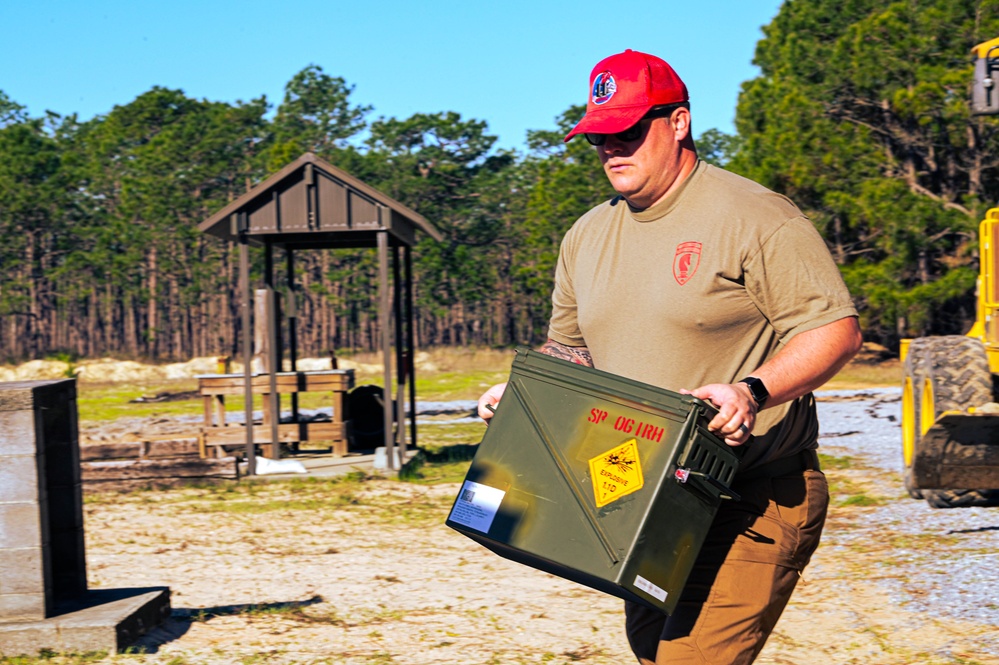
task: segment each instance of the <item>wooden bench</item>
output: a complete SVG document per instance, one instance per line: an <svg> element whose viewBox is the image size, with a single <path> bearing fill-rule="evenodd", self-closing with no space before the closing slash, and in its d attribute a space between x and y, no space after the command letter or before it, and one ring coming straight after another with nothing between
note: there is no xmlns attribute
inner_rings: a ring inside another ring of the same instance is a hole
<svg viewBox="0 0 999 665"><path fill-rule="evenodd" d="M280 372L276 374L277 400L283 394L294 394L310 392L331 392L332 418L330 422L302 422L295 413L296 422L278 424L278 442L272 442L270 378L268 374L256 374L251 377L251 393L262 395L263 405L263 423L253 427L253 440L255 444L288 444L296 448L299 443L309 441L330 441L332 456L344 456L348 451L349 420L345 417L346 393L354 387L354 370L321 370L301 372ZM203 455L214 449L216 456L224 456L227 448L233 449L246 443L245 424L226 422L226 395L245 395L245 379L243 374L212 374L197 376L204 406L204 424L202 428Z"/></svg>

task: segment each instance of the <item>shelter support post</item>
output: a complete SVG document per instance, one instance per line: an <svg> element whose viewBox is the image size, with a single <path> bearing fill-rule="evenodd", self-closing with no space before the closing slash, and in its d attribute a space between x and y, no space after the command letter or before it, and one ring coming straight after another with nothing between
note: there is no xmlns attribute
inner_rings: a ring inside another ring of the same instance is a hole
<svg viewBox="0 0 999 665"><path fill-rule="evenodd" d="M383 440L389 469L397 470L393 429L392 364L391 360L392 342L391 309L389 274L389 240L387 231L378 231L377 238L379 273L379 292L380 296L379 319L382 336L382 351L384 367L383 378Z"/></svg>
<svg viewBox="0 0 999 665"><path fill-rule="evenodd" d="M265 307L267 326L267 370L270 389L264 407L268 410L271 434L270 457L275 460L280 458L279 426L280 422L280 396L277 389L277 374L280 368L278 325L278 314L274 284L273 245L268 239L265 243L265 268L264 273L266 294Z"/></svg>
<svg viewBox="0 0 999 665"><path fill-rule="evenodd" d="M406 436L405 425L406 421L405 394L408 366L403 334L403 321L401 283L400 253L397 245L392 245L393 297L394 330L396 366L396 392L395 403L397 411L394 439L400 451L400 461L406 449Z"/></svg>
<svg viewBox="0 0 999 665"><path fill-rule="evenodd" d="M295 291L296 287L294 271L294 250L287 247L286 252L287 282L287 296L288 338L290 361L290 372L297 372L297 296ZM298 403L298 393L292 393L291 398L292 421L297 423L299 418Z"/></svg>
<svg viewBox="0 0 999 665"><path fill-rule="evenodd" d="M240 280L242 295L242 341L244 368L245 428L245 453L247 461L247 473L252 476L256 474L255 449L253 438L252 358L253 354L252 343L252 321L253 295L250 283L249 266L249 241L247 231L247 224L246 213L237 213L237 225L239 229L240 264Z"/></svg>
<svg viewBox="0 0 999 665"><path fill-rule="evenodd" d="M405 272L406 342L406 352L408 360L410 423L410 445L416 446L417 442L415 371L414 314L412 280L412 264L411 247L407 244L403 249L404 268Z"/></svg>

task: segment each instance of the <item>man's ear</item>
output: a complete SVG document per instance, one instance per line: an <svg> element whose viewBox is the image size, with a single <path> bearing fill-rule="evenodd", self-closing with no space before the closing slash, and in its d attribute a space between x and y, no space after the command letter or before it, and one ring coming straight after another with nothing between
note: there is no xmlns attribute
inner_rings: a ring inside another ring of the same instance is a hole
<svg viewBox="0 0 999 665"><path fill-rule="evenodd" d="M670 119L677 140L682 141L690 136L691 128L691 117L689 109L680 106L672 115Z"/></svg>

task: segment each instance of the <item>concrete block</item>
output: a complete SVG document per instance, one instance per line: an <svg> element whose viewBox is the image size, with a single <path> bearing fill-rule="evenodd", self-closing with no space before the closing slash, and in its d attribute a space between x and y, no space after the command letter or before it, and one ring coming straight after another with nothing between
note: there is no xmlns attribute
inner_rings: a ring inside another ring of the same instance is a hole
<svg viewBox="0 0 999 665"><path fill-rule="evenodd" d="M90 605L85 609L57 616L63 634L74 633L93 637L97 629L113 628L111 634L113 641L106 646L85 649L89 651L106 649L112 652L125 647L146 632L170 617L170 590L165 587L97 590L89 592L82 601Z"/></svg>
<svg viewBox="0 0 999 665"><path fill-rule="evenodd" d="M78 483L70 486L55 486L49 485L47 489L47 505L49 524L52 531L60 531L83 527L82 494L82 485Z"/></svg>
<svg viewBox="0 0 999 665"><path fill-rule="evenodd" d="M35 389L42 385L51 382L41 381L16 381L0 383L0 412L34 410L35 406Z"/></svg>
<svg viewBox="0 0 999 665"><path fill-rule="evenodd" d="M39 494L39 479L37 458L34 454L16 455L6 455L0 454L0 503L19 502L36 502Z"/></svg>
<svg viewBox="0 0 999 665"><path fill-rule="evenodd" d="M48 445L47 432L42 436L45 436L44 456L45 484L50 489L59 486L71 486L81 482L79 448L75 442L56 445Z"/></svg>
<svg viewBox="0 0 999 665"><path fill-rule="evenodd" d="M36 404L46 409L55 407L76 400L76 380L68 378L66 379L60 379L34 382L37 384L34 388L35 394L34 398Z"/></svg>
<svg viewBox="0 0 999 665"><path fill-rule="evenodd" d="M0 548L28 548L43 545L43 527L41 521L40 508L38 503L10 503L8 504L0 504Z"/></svg>
<svg viewBox="0 0 999 665"><path fill-rule="evenodd" d="M0 622L21 622L41 620L46 617L46 599L43 593L14 594L0 594ZM3 645L0 641L0 653L4 653Z"/></svg>
<svg viewBox="0 0 999 665"><path fill-rule="evenodd" d="M8 455L27 454L35 454L36 448L35 414L31 409L18 411L0 411L0 454Z"/></svg>
<svg viewBox="0 0 999 665"><path fill-rule="evenodd" d="M33 655L46 648L61 653L104 651L114 653L126 647L147 631L158 625L170 616L169 589L164 587L132 589L109 589L91 592L76 601L59 605L52 617L41 621L0 624L0 653L6 656Z"/></svg>
<svg viewBox="0 0 999 665"><path fill-rule="evenodd" d="M55 600L76 598L86 594L86 576L82 498L74 380L0 382L0 599L6 615L42 619L51 613Z"/></svg>
<svg viewBox="0 0 999 665"><path fill-rule="evenodd" d="M30 624L23 623L8 625L0 623L0 655L7 657L14 657L22 655L35 655L44 650L54 652L65 651L59 647L63 643L57 625L53 624L47 625L34 622ZM32 629L25 629L32 625Z"/></svg>
<svg viewBox="0 0 999 665"><path fill-rule="evenodd" d="M0 382L0 411L16 411L40 407L47 408L53 405L76 399L75 379L57 379L53 380Z"/></svg>
<svg viewBox="0 0 999 665"><path fill-rule="evenodd" d="M64 404L56 405L41 411L41 424L45 439L46 451L75 445L77 441L77 433L73 426L74 422L70 414L76 409L75 401Z"/></svg>
<svg viewBox="0 0 999 665"><path fill-rule="evenodd" d="M84 539L84 530L80 528L66 531L55 531L52 535L49 548L49 554L51 562L50 586L55 598L73 598L87 592L86 565Z"/></svg>
<svg viewBox="0 0 999 665"><path fill-rule="evenodd" d="M41 543L43 547L47 546L50 540L50 532L51 530L49 521L48 498L40 495L38 503L39 509L39 514L41 522Z"/></svg>
<svg viewBox="0 0 999 665"><path fill-rule="evenodd" d="M43 551L40 546L20 549L0 549L0 595L43 593L45 588L45 581Z"/></svg>
<svg viewBox="0 0 999 665"><path fill-rule="evenodd" d="M39 452L36 456L38 475L38 498L40 502L46 502L48 493L46 477L46 460L43 452Z"/></svg>

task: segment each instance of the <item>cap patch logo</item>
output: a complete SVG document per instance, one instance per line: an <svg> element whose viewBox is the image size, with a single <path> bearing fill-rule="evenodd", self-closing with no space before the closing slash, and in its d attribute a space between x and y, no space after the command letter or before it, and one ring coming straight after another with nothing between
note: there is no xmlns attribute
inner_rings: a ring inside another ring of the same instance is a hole
<svg viewBox="0 0 999 665"><path fill-rule="evenodd" d="M609 101L613 96L617 89L617 84L612 74L608 70L598 74L594 79L593 84L591 98L593 103L597 105L601 105Z"/></svg>
<svg viewBox="0 0 999 665"><path fill-rule="evenodd" d="M673 262L673 274L675 279L680 286L685 285L694 275L699 265L702 244L698 242L684 242L677 246Z"/></svg>

